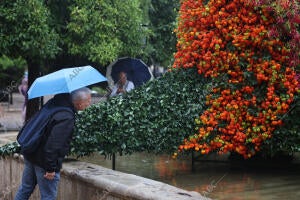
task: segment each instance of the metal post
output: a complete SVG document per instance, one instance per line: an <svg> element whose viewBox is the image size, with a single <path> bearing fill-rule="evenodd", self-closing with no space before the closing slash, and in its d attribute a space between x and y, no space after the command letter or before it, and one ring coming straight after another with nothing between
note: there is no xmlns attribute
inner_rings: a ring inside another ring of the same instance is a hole
<svg viewBox="0 0 300 200"><path fill-rule="evenodd" d="M11 91L9 94L10 96L9 100L10 98L10 102L9 102L12 106L13 102L13 96Z"/></svg>
<svg viewBox="0 0 300 200"><path fill-rule="evenodd" d="M112 170L115 170L115 153L113 153L112 156Z"/></svg>
<svg viewBox="0 0 300 200"><path fill-rule="evenodd" d="M194 173L195 169L195 165L194 167L195 161L194 151L192 151L192 170Z"/></svg>

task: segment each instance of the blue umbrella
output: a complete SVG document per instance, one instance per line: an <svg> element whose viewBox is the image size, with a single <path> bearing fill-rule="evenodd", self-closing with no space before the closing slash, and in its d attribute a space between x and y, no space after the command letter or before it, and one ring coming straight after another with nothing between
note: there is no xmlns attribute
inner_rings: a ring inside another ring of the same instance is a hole
<svg viewBox="0 0 300 200"><path fill-rule="evenodd" d="M81 67L78 67L62 69L44 76L40 77L35 80L31 86L28 91L28 98L30 99L46 95L52 95L62 93L69 93L77 89L100 82L107 81L107 80L104 76L91 66L85 66Z"/></svg>
<svg viewBox="0 0 300 200"><path fill-rule="evenodd" d="M134 58L126 57L122 58L120 58L115 61L108 66L107 69L106 77L107 77L109 81L113 81L114 83L118 82L118 74L122 71L126 73L127 75L128 80L132 81L134 83L135 87L139 86L146 82L150 80L153 76L149 68L142 60Z"/></svg>

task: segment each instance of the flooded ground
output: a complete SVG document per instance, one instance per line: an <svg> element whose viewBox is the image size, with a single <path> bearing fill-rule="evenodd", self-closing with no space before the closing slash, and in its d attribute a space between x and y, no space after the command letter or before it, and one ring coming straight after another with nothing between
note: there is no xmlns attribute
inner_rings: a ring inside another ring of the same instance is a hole
<svg viewBox="0 0 300 200"><path fill-rule="evenodd" d="M255 166L233 165L228 163L212 162L206 162L202 161L196 163L194 172L192 170L190 158L174 160L168 155L158 156L142 153L138 153L130 156L116 156L116 170L137 175L156 180L178 187L188 190L196 191L212 199L225 200L300 200L300 165L296 163L284 165L263 167ZM106 159L102 156L95 155L90 157L82 158L82 160L101 165L108 168L112 168L112 160Z"/></svg>

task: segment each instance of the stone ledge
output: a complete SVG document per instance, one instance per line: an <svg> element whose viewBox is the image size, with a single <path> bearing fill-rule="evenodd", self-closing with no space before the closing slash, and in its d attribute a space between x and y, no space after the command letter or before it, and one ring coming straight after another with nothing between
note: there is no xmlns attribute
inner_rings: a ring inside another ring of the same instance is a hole
<svg viewBox="0 0 300 200"><path fill-rule="evenodd" d="M112 170L101 166L89 163L77 161L68 161L63 163L63 167L61 171L61 180L59 185L58 200L72 199L77 200L85 199L86 200L96 200L100 199L111 200L208 200L211 198L203 197L199 192L185 190L157 181L130 174ZM0 169L2 164L3 169L6 169L5 177L0 177L0 186L4 186L10 188L14 188L10 191L11 197L15 194L18 185L22 175L23 165L23 156L19 154L14 154L13 156L4 160L0 160ZM35 200L40 199L37 189L29 200ZM8 200L12 200L10 197Z"/></svg>
<svg viewBox="0 0 300 200"><path fill-rule="evenodd" d="M75 177L91 184L97 187L103 188L106 191L125 197L129 197L135 199L176 200L194 200L209 199L202 196L196 192L188 191L160 182L138 176L132 174L128 174L113 170L102 167L97 165L76 161L71 161L64 164L62 171L65 174L69 176Z"/></svg>
<svg viewBox="0 0 300 200"><path fill-rule="evenodd" d="M184 190L164 183L141 177L132 174L128 174L113 170L109 169L96 165L88 163L76 161L72 161L63 164L62 174L76 178L88 183L98 188L101 188L110 193L118 194L118 196L127 197L130 199L139 199L168 200L194 200L209 199L196 192Z"/></svg>

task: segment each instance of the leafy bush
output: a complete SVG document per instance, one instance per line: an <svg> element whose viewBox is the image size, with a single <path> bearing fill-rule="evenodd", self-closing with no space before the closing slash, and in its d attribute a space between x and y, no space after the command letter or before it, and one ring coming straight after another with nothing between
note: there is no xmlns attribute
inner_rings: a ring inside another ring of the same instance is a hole
<svg viewBox="0 0 300 200"><path fill-rule="evenodd" d="M114 153L121 153L129 154L134 152L145 151L156 153L168 153L176 151L182 140L196 132L194 122L199 123L198 115L208 108L204 105L206 96L210 91L211 86L208 82L212 81L198 75L195 68L185 70L179 69L174 72L168 72L163 77L154 80L134 90L126 95L112 98L107 101L96 104L92 106L83 112L78 114L76 129L72 143L71 153L79 157L91 154L97 152L107 155ZM282 152L291 154L300 150L300 135L298 130L300 130L300 108L299 95L296 95L290 109L286 114L282 116L283 126L278 127L273 133L271 138L262 143L260 155L268 156L272 156ZM19 151L19 146L15 141L0 147L0 156L7 156Z"/></svg>
<svg viewBox="0 0 300 200"><path fill-rule="evenodd" d="M21 152L20 151L20 147L18 143L14 141L15 142L11 142L4 145L0 147L0 158L3 157L13 155L15 153Z"/></svg>
<svg viewBox="0 0 300 200"><path fill-rule="evenodd" d="M183 70L179 69L171 72L167 72L163 77L151 81L125 95L111 98L107 101L93 105L77 116L77 125L71 150L74 155L81 156L88 155L94 152L99 152L106 155L110 155L113 153L126 154L130 154L134 152L144 151L156 153L169 153L177 150L178 145L182 143L183 139L194 132L194 119L201 113L205 106L205 97L209 88L206 78L198 75L196 69Z"/></svg>
<svg viewBox="0 0 300 200"><path fill-rule="evenodd" d="M300 105L299 96L298 94L295 98L295 102L291 105L291 107L287 113L282 117L283 122L283 126L278 127L273 133L272 137L268 140L265 141L262 146L262 150L261 151L264 156L268 156L273 157L274 155L281 154L287 154L291 155L295 152L299 152L300 150L300 120L299 122L300 116Z"/></svg>
<svg viewBox="0 0 300 200"><path fill-rule="evenodd" d="M211 94L207 95L207 110L202 112L197 123L197 133L187 138L179 147L180 151L188 150L201 152L203 154L208 154L212 152L224 153L231 152L240 154L246 159L250 158L263 149L272 151L287 150L291 152L300 145L295 120L288 116L297 95L299 86L296 77L296 67L299 67L299 41L298 22L299 12L292 14L287 14L287 10L298 11L300 6L292 1L281 2L272 0L257 1L241 0L204 0L200 1L182 0L179 12L177 33L178 41L173 68L197 68L199 74L212 78L215 83ZM278 23L279 19L287 21L281 25L288 24L293 28L283 29ZM283 19L286 14L290 16ZM290 38L291 34L295 36Z"/></svg>

